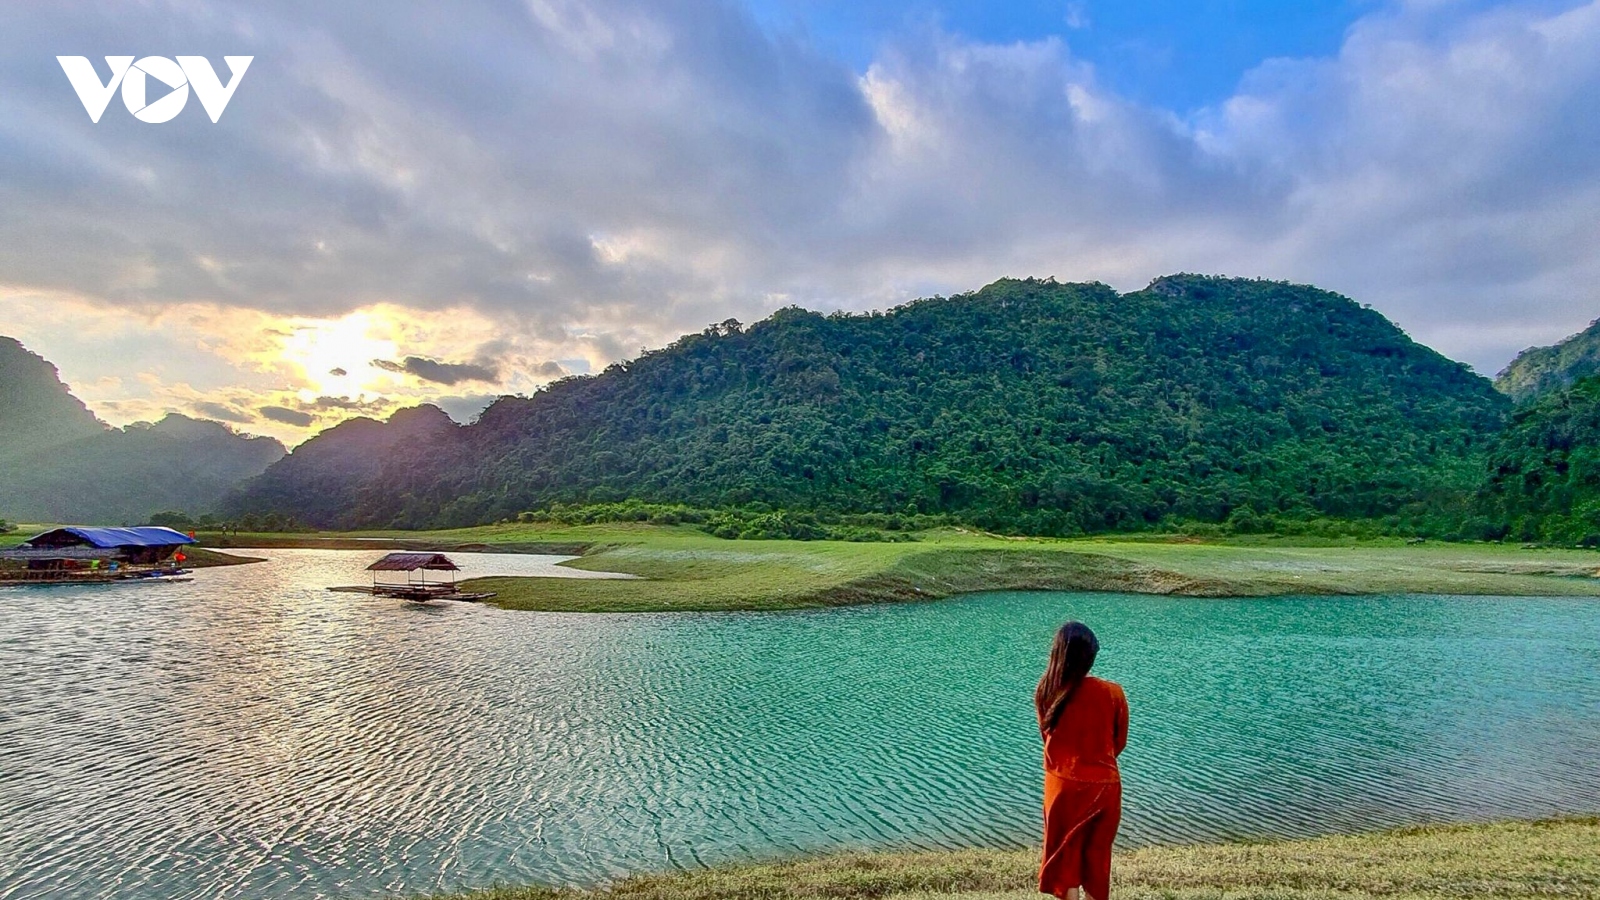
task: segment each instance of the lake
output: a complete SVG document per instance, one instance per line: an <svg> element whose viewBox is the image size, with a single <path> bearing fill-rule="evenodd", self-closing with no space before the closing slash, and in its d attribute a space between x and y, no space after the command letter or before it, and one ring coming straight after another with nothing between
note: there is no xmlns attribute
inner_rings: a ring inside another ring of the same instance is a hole
<svg viewBox="0 0 1600 900"><path fill-rule="evenodd" d="M190 584L0 590L0 898L370 898L507 882L589 883L633 872L846 848L1020 845L1035 841L1040 822L1039 748L1029 700L1054 628L1067 617L1089 621L1103 642L1097 673L1125 684L1132 708L1123 845L1335 832L1407 823L1600 812L1600 602L1582 599L1391 597L1212 600L1081 594L993 594L925 604L754 614L537 614L455 603L424 605L323 589L366 580L361 568L382 551L268 550L269 563L198 571ZM453 553L470 574L547 572L552 559Z"/></svg>

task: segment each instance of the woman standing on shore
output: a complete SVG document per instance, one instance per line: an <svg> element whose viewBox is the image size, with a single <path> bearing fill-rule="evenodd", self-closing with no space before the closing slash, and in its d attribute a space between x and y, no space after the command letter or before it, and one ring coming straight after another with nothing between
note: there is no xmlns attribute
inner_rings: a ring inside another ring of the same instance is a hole
<svg viewBox="0 0 1600 900"><path fill-rule="evenodd" d="M1128 704L1120 684L1088 676L1098 651L1097 638L1085 624L1075 621L1066 623L1057 632L1046 669L1035 692L1035 704L1044 745L1044 842L1039 891L1067 900L1080 900L1079 887L1090 900L1108 900L1112 846L1121 818L1121 786L1117 758L1127 744Z"/></svg>

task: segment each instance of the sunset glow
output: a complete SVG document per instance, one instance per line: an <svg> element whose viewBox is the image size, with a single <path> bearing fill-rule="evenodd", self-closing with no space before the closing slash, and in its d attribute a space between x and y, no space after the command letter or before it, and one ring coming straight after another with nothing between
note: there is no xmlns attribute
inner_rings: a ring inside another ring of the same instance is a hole
<svg viewBox="0 0 1600 900"><path fill-rule="evenodd" d="M364 392L381 393L394 390L401 381L392 374L374 367L372 360L394 358L398 346L392 337L396 328L392 320L367 311L358 311L337 319L329 320L296 320L289 325L293 329L282 341L279 359L296 370L305 387L316 396L351 397Z"/></svg>

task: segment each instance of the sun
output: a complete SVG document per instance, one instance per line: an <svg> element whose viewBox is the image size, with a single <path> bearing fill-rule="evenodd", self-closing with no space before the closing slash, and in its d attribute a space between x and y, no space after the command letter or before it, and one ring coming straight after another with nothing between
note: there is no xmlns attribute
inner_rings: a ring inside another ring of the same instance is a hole
<svg viewBox="0 0 1600 900"><path fill-rule="evenodd" d="M304 388L323 396L347 396L364 391L378 389L388 380L385 373L371 364L374 359L392 359L396 353L396 342L387 336L394 333L394 323L385 317L361 309L336 319L296 319L282 346L281 359L300 370Z"/></svg>

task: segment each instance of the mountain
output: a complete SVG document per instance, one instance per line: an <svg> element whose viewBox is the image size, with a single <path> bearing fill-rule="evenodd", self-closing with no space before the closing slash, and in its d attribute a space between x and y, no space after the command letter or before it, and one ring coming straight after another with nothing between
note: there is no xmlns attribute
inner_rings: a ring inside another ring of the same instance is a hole
<svg viewBox="0 0 1600 900"><path fill-rule="evenodd" d="M1517 410L1489 456L1488 477L1478 496L1478 520L1464 531L1471 537L1600 545L1600 377L1590 377L1564 389L1551 389Z"/></svg>
<svg viewBox="0 0 1600 900"><path fill-rule="evenodd" d="M394 412L386 423L365 416L346 420L299 445L249 485L250 497L271 497L270 511L327 527L354 526L368 519L349 486L376 483L386 462L403 454L407 448L448 439L459 427L437 406L423 405ZM224 508L260 509L260 503L248 504L233 498Z"/></svg>
<svg viewBox="0 0 1600 900"><path fill-rule="evenodd" d="M61 381L55 367L11 338L0 338L0 509L0 515L11 521L118 523L142 522L153 512L170 509L204 512L242 481L259 474L284 455L284 447L273 438L242 436L220 423L171 414L156 423L137 423L118 430L98 421Z"/></svg>
<svg viewBox="0 0 1600 900"><path fill-rule="evenodd" d="M18 340L0 336L0 460L18 454L102 433L107 428L74 396L60 379L56 367L43 358L29 351Z"/></svg>
<svg viewBox="0 0 1600 900"><path fill-rule="evenodd" d="M590 377L563 379L530 397L501 397L474 424L390 443L359 466L318 463L298 451L246 486L231 508L344 526L444 526L493 521L554 502L602 502L631 498L709 506L760 504L791 509L946 513L984 527L1049 535L1140 528L1168 519L1219 521L1237 512L1371 517L1470 493L1480 476L1483 454L1511 405L1487 380L1413 341L1378 313L1324 290L1273 282L1179 275L1126 295L1102 285L1006 279L964 296L918 300L885 313L822 315L791 307L748 329L731 320Z"/></svg>
<svg viewBox="0 0 1600 900"><path fill-rule="evenodd" d="M1519 404L1524 403L1546 393L1570 387L1582 379L1600 374L1600 319L1581 332L1571 336L1552 346L1531 348L1521 352L1495 379L1495 386Z"/></svg>

